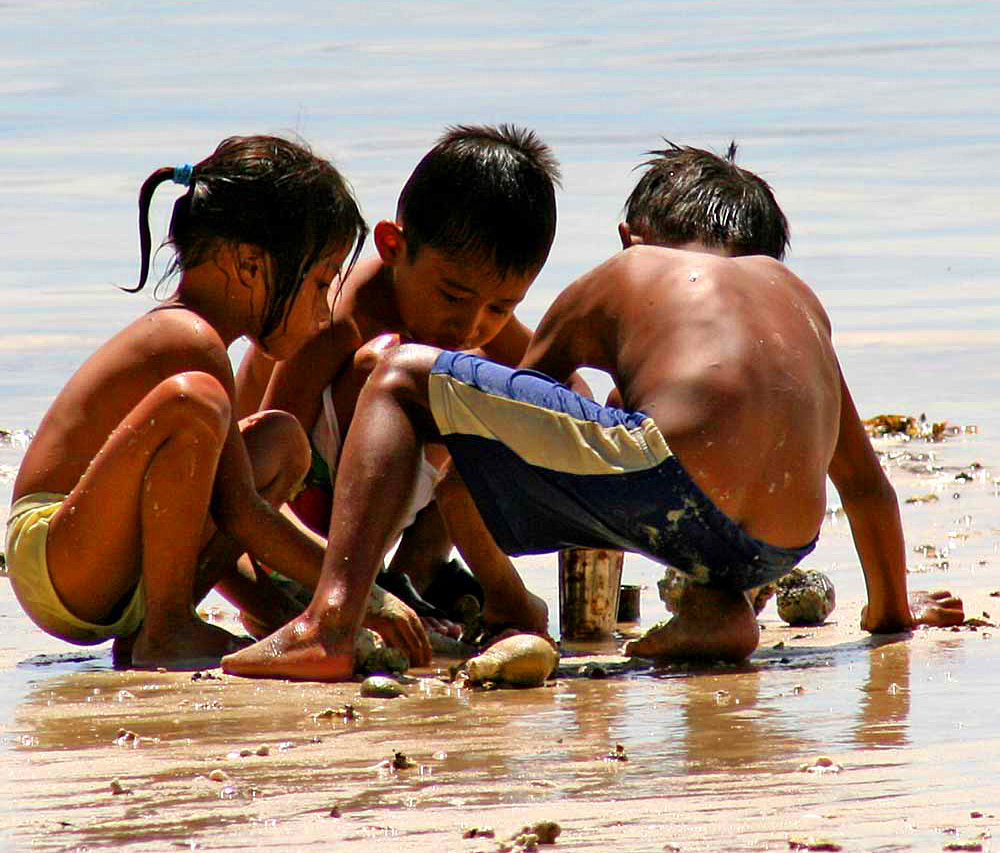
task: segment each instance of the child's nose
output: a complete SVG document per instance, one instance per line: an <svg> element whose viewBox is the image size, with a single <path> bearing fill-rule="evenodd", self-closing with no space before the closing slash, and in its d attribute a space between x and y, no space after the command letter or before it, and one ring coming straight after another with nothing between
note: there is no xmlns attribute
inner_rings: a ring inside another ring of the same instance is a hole
<svg viewBox="0 0 1000 853"><path fill-rule="evenodd" d="M448 326L448 335L453 338L460 345L468 341L477 327L478 321L478 314L473 312L464 313L454 316Z"/></svg>

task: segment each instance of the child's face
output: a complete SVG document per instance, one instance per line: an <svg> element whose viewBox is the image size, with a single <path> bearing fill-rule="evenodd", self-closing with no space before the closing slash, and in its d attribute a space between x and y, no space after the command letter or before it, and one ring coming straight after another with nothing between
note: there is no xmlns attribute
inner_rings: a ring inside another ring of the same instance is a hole
<svg viewBox="0 0 1000 853"><path fill-rule="evenodd" d="M460 258L424 245L411 260L405 248L392 266L398 312L411 340L447 349L458 350L480 347L492 340L510 319L516 306L522 301L537 272L500 276L489 262Z"/></svg>
<svg viewBox="0 0 1000 853"><path fill-rule="evenodd" d="M331 320L327 292L339 274L351 247L334 250L324 256L305 272L299 292L288 308L284 320L265 341L260 342L265 351L273 358L280 360L289 357L311 336Z"/></svg>

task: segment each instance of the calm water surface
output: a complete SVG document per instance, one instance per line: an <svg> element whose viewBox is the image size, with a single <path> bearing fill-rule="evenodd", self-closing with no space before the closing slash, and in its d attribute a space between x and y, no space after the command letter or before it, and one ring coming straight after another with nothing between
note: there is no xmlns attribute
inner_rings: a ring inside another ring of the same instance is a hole
<svg viewBox="0 0 1000 853"><path fill-rule="evenodd" d="M424 3L406 9L334 2L150 3L0 2L0 430L32 430L67 377L100 342L153 304L153 294L124 295L138 271L135 207L138 185L153 168L200 160L227 134L297 132L351 179L369 223L393 214L397 190L447 123L512 122L536 129L562 163L558 234L550 259L519 313L533 324L561 287L618 249L615 225L644 153L668 139L720 151L736 138L741 163L769 180L793 227L789 265L814 287L830 312L841 362L862 417L893 410L978 428L932 450L936 464L987 466L978 481L955 488L948 475L891 470L901 498L936 491L938 503L903 507L909 545L932 543L951 554L946 566L913 556L914 584L972 590L997 583L1000 502L991 474L1000 463L1000 221L996 93L1000 87L1000 14L996 3L687 3ZM552 727L605 726L609 736L643 743L678 774L772 763L777 743L806 754L809 739L845 746L942 745L983 733L945 682L956 678L981 697L997 688L997 672L959 643L954 649L913 643L891 650L844 648L803 662L806 671L822 671L826 690L806 693L792 710L786 698L800 674L767 669L740 684L743 703L717 705L715 685L696 679L632 679L613 688L582 684L561 694L548 712ZM1 673L0 719L10 720L37 685L109 666L105 658L49 670L23 666ZM834 519L827 526L813 562L831 572L842 596L857 597L862 590L848 531ZM14 658L34 652L33 629L8 600L0 617ZM625 580L644 584L643 621L660 619L655 566L630 557ZM0 442L0 519L4 518L20 447ZM554 566L526 561L528 581L556 607ZM163 236L173 195L165 188L152 215L154 235ZM738 734L729 753L706 749L721 723ZM648 793L657 773L630 775L631 794ZM816 722L804 736L802 715Z"/></svg>

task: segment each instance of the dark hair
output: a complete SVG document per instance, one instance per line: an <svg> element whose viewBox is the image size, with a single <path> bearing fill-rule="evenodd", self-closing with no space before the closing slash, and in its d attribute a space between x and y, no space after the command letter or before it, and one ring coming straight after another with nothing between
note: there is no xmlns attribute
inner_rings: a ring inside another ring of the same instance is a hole
<svg viewBox="0 0 1000 853"><path fill-rule="evenodd" d="M698 241L708 246L723 246L739 255L763 254L782 260L789 240L788 223L767 183L757 175L735 165L736 143L731 141L724 159L705 150L678 146L664 139L669 148L646 153L655 157L641 165L647 168L625 204L625 220L631 230L649 243L670 244Z"/></svg>
<svg viewBox="0 0 1000 853"><path fill-rule="evenodd" d="M545 262L554 239L556 222L555 187L560 181L558 165L549 148L530 131L503 124L499 126L450 126L434 147L422 158L400 193L396 216L402 225L411 259L423 244L456 255L469 256L491 262L499 274L536 272Z"/></svg>
<svg viewBox="0 0 1000 853"><path fill-rule="evenodd" d="M353 196L343 177L329 162L314 155L304 144L269 136L228 137L191 171L187 192L174 203L166 244L172 245L176 256L164 276L193 267L209 259L222 244L249 244L266 252L274 262L271 275L266 277L267 295L263 309L261 337L268 335L283 321L288 307L298 293L307 270L332 250L354 246L349 268L357 261L368 230ZM138 286L126 289L133 293L143 288L149 271L151 245L148 215L152 195L158 185L174 177L175 169L168 167L155 170L142 185L139 196L141 269Z"/></svg>

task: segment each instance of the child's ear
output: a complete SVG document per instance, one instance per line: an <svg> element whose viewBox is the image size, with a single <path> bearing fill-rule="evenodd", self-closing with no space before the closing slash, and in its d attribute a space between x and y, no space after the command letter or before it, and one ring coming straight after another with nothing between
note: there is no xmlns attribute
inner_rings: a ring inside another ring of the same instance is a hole
<svg viewBox="0 0 1000 853"><path fill-rule="evenodd" d="M250 244L239 244L236 249L236 261L237 271L241 279L245 281L250 281L259 277L263 277L267 269L268 258L265 252L258 247Z"/></svg>
<svg viewBox="0 0 1000 853"><path fill-rule="evenodd" d="M397 223L382 219L374 228L373 237L376 248L383 262L390 266L395 266L403 257L406 251L406 243L404 234L402 229Z"/></svg>
<svg viewBox="0 0 1000 853"><path fill-rule="evenodd" d="M639 245L643 243L643 239L640 235L632 233L629 225L625 222L620 222L618 226L618 230L623 250L635 245Z"/></svg>

